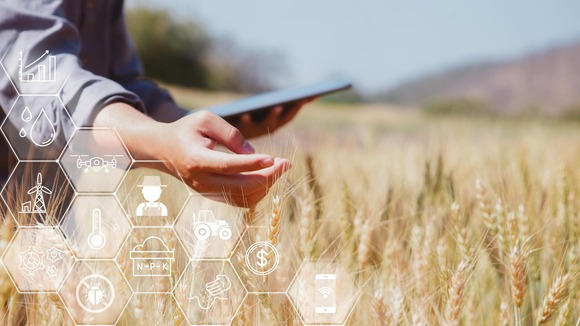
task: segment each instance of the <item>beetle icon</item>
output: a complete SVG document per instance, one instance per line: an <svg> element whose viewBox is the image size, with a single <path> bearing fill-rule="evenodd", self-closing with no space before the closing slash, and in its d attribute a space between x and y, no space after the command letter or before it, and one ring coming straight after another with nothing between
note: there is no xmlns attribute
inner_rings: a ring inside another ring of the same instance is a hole
<svg viewBox="0 0 580 326"><path fill-rule="evenodd" d="M228 223L224 220L216 219L213 211L209 210L200 210L197 215L194 212L193 217L193 224L194 236L199 240L205 240L212 236L217 236L221 239L225 241L230 239L232 235L232 231Z"/></svg>
<svg viewBox="0 0 580 326"><path fill-rule="evenodd" d="M105 276L98 274L91 274L82 278L77 285L76 290L76 299L79 306L87 312L95 314L103 312L109 308L113 304L115 297L115 290L112 282Z"/></svg>
<svg viewBox="0 0 580 326"><path fill-rule="evenodd" d="M93 305L97 305L103 302L104 296L104 292L97 286L93 286L87 290L87 297L86 299Z"/></svg>

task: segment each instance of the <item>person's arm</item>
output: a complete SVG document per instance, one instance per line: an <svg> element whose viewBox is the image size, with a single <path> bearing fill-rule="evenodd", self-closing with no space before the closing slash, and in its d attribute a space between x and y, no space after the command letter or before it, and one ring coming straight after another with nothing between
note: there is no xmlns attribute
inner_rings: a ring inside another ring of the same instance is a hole
<svg viewBox="0 0 580 326"><path fill-rule="evenodd" d="M7 56L17 58L10 64L6 65L6 73L0 77L0 105L7 113L18 95L16 88L35 93L58 94L70 112L77 126L113 127L118 131L130 151L138 159L168 160L175 165L176 171L168 164L167 169L175 175L181 175L190 186L201 193L217 195L224 193L231 203L240 206L253 206L265 195L271 185L290 165L286 159L276 161L268 155L248 154L254 151L237 130L220 118L204 112L196 113L169 124L156 121L144 114L143 104L135 94L128 91L115 81L91 73L83 69L79 62L80 37L74 25L64 17L60 1L44 2L34 1L26 2L13 0L0 2L0 45L4 53L4 60ZM58 69L57 83L18 83L18 60L18 51L26 51L24 62L32 62L48 49L54 55ZM73 134L75 126L55 111L59 106L57 96L51 96L50 100L57 104L47 107L51 116L58 116L60 120L46 122L55 125L58 134ZM228 154L212 150L216 143L222 143L234 153ZM45 96L26 96L31 105ZM12 122L17 128L19 123L16 117ZM26 85L34 88L24 89Z"/></svg>
<svg viewBox="0 0 580 326"><path fill-rule="evenodd" d="M268 155L255 153L252 147L238 130L221 118L207 111L200 111L171 123L164 123L156 121L124 103L113 103L99 112L95 120L95 126L113 127L117 130L133 157L139 160L162 160L173 163L164 167L174 174L178 174L196 191L210 197L224 197L230 203L237 206L253 207L266 195L269 189L283 173L291 167L290 162L285 159L275 159ZM213 150L217 143L226 146L232 153ZM96 140L103 142L107 139Z"/></svg>
<svg viewBox="0 0 580 326"><path fill-rule="evenodd" d="M116 11L112 38L113 60L112 79L118 82L124 87L138 95L144 103L147 115L158 121L165 122L173 122L184 116L188 111L178 106L168 92L152 81L144 78L144 71L133 42L128 32L121 6ZM247 138L253 138L272 133L292 120L307 101L284 107L278 107L272 110L265 119L255 122L249 114L243 115L240 120L235 122L234 126Z"/></svg>
<svg viewBox="0 0 580 326"><path fill-rule="evenodd" d="M118 83L128 90L138 95L144 104L146 114L156 120L162 122L173 122L186 115L187 111L179 107L175 102L169 92L152 81L144 77L144 70L135 46L128 32L123 12L122 1L118 1L119 5L113 14L114 19L110 37L112 54L112 68L110 74L110 78Z"/></svg>
<svg viewBox="0 0 580 326"><path fill-rule="evenodd" d="M7 113L18 96L17 89L22 94L49 94L58 95L72 116L73 124L66 114L61 114L62 105L56 96L24 96L19 99L32 110L44 108L49 116L57 120L43 122L42 130L51 130L50 122L59 134L69 136L74 130L75 126L90 126L99 110L113 102L124 101L139 110L144 110L143 104L137 96L114 81L94 74L82 68L78 55L80 50L80 35L74 24L65 18L65 6L62 1L57 0L49 2L35 1L3 0L0 4L0 46L4 71L0 75L0 105ZM44 68L45 75L54 76L54 81L40 82L25 82L22 77L37 72L41 64ZM24 126L25 121L14 115L10 121L18 130ZM48 55L42 55L48 50Z"/></svg>

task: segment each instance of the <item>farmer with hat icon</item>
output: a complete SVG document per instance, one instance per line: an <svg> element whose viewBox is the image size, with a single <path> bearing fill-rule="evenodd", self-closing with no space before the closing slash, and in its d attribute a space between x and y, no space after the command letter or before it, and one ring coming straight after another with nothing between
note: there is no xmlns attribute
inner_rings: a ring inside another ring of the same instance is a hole
<svg viewBox="0 0 580 326"><path fill-rule="evenodd" d="M161 178L158 176L144 176L142 184L137 186L142 188L142 192L143 196L147 202L142 203L137 207L136 214L137 217L142 217L146 216L150 217L155 216L162 216L164 217L168 215L168 211L166 206L163 203L157 202L162 194L162 188L167 186L161 184Z"/></svg>

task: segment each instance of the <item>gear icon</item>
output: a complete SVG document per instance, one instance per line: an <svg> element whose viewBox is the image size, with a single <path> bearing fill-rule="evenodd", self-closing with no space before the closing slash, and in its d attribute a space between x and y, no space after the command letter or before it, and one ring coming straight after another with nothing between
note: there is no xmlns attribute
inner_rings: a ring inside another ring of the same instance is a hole
<svg viewBox="0 0 580 326"><path fill-rule="evenodd" d="M19 253L19 267L21 271L29 276L33 276L36 271L44 268L43 260L44 256L44 253L36 250L33 246L30 246L28 250Z"/></svg>
<svg viewBox="0 0 580 326"><path fill-rule="evenodd" d="M50 247L52 248L46 250L47 257L46 258L53 264L62 259L62 251L54 246Z"/></svg>
<svg viewBox="0 0 580 326"><path fill-rule="evenodd" d="M57 276L58 272L58 270L53 264L45 269L46 275L52 278Z"/></svg>

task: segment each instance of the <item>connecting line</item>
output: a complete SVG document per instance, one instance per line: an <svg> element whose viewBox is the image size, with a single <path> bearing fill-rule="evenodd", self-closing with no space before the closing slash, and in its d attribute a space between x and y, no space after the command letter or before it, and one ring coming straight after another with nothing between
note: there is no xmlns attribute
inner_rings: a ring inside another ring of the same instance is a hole
<svg viewBox="0 0 580 326"><path fill-rule="evenodd" d="M39 61L49 53L49 51L47 50L45 50L44 54L43 54L37 59L31 63L23 67L25 68L25 69L33 65L37 62Z"/></svg>
<svg viewBox="0 0 580 326"><path fill-rule="evenodd" d="M213 297L213 298L207 307L204 307L200 298L196 295L187 299L190 300L196 299L198 304L201 309L205 310L209 310L214 304L217 300L218 299L223 300L227 300L228 298L219 297L217 296Z"/></svg>

